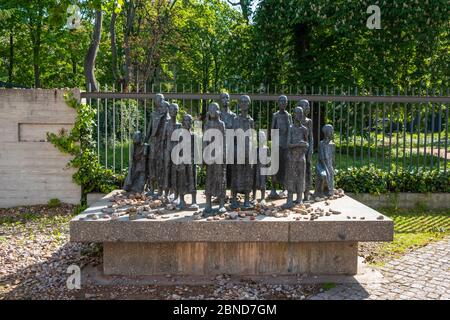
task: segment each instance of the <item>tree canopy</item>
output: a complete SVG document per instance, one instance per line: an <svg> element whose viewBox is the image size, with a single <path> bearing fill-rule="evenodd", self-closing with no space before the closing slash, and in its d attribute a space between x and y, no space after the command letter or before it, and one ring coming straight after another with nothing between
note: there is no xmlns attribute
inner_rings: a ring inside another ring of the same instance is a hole
<svg viewBox="0 0 450 320"><path fill-rule="evenodd" d="M449 12L448 0L402 1L383 0L369 1L338 0L331 2L324 0L241 0L87 0L76 2L68 0L4 0L0 5L0 81L25 86L48 87L87 87L86 69L91 67L97 82L127 89L139 83L150 86L165 82L177 83L195 91L217 91L224 88L267 85L392 87L402 89L410 87L448 87L450 75ZM373 3L381 8L381 29L369 29L365 24L370 15L366 10ZM68 27L67 23L73 13L69 7L75 4L80 8L80 25L75 28ZM97 49L94 41L99 40Z"/></svg>

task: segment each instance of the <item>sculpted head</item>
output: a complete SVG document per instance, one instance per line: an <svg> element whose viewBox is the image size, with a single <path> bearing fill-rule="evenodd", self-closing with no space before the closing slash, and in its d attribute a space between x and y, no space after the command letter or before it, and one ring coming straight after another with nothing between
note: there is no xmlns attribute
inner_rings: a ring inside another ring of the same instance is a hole
<svg viewBox="0 0 450 320"><path fill-rule="evenodd" d="M332 125L331 125L328 124L323 126L322 131L325 139L328 140L332 140L334 132L334 129Z"/></svg>
<svg viewBox="0 0 450 320"><path fill-rule="evenodd" d="M157 110L159 110L161 106L163 101L164 101L164 95L160 93L158 93L157 95L156 93L155 101L155 105Z"/></svg>
<svg viewBox="0 0 450 320"><path fill-rule="evenodd" d="M219 105L217 103L213 102L209 104L208 111L208 115L210 119L218 119L220 114L219 107Z"/></svg>
<svg viewBox="0 0 450 320"><path fill-rule="evenodd" d="M251 100L249 96L247 95L241 95L239 99L239 108L241 112L248 112L251 102Z"/></svg>
<svg viewBox="0 0 450 320"><path fill-rule="evenodd" d="M230 98L228 93L226 92L224 92L220 94L220 100L222 107L227 107L229 104Z"/></svg>
<svg viewBox="0 0 450 320"><path fill-rule="evenodd" d="M192 126L193 121L193 117L189 114L185 114L182 119L182 127L185 129L190 130Z"/></svg>
<svg viewBox="0 0 450 320"><path fill-rule="evenodd" d="M298 106L294 109L294 116L296 121L301 122L304 120L304 112L303 108L302 108Z"/></svg>
<svg viewBox="0 0 450 320"><path fill-rule="evenodd" d="M142 133L140 131L136 131L134 134L133 139L134 143L138 144L142 143L142 138L143 140Z"/></svg>
<svg viewBox="0 0 450 320"><path fill-rule="evenodd" d="M172 118L176 118L177 114L178 114L179 108L178 104L174 103L171 103L169 107L169 114L171 117Z"/></svg>
<svg viewBox="0 0 450 320"><path fill-rule="evenodd" d="M288 99L287 96L283 95L281 95L280 97L279 95L278 102L279 110L282 112L284 112L286 109L288 103Z"/></svg>
<svg viewBox="0 0 450 320"><path fill-rule="evenodd" d="M303 108L304 112L305 112L305 116L308 116L310 112L310 105L308 100L304 99L303 99L299 101L297 105L302 108Z"/></svg>

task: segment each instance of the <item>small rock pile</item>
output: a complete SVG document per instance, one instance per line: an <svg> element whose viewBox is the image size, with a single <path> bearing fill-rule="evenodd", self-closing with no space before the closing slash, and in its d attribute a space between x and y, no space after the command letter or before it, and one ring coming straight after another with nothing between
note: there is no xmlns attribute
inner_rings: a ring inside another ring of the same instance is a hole
<svg viewBox="0 0 450 320"><path fill-rule="evenodd" d="M156 219L156 214L162 214L166 211L163 209L172 210L176 209L174 204L166 204L166 200L162 197L155 199L140 193L127 193L124 191L120 191L110 199L111 203L107 205L107 207L103 209L101 214L88 214L85 219L81 218L80 220L97 220L101 219L106 220L110 219L112 220L116 220L123 216L128 215L129 220L135 220L141 218Z"/></svg>

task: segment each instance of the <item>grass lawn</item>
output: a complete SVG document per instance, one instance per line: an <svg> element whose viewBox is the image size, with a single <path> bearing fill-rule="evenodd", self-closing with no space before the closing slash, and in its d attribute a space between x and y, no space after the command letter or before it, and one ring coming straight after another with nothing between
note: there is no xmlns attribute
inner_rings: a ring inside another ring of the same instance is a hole
<svg viewBox="0 0 450 320"><path fill-rule="evenodd" d="M368 263L377 266L382 266L387 261L397 258L406 253L426 245L431 242L440 240L449 235L450 235L450 210L435 212L417 209L413 211L409 210L391 209L379 210L394 220L394 238L393 242L384 243L378 244L370 248L370 252L365 258Z"/></svg>

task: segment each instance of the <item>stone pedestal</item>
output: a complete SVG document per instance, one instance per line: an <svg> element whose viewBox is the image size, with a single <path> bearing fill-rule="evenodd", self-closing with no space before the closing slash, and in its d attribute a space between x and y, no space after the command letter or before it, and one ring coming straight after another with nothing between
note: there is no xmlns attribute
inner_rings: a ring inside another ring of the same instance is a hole
<svg viewBox="0 0 450 320"><path fill-rule="evenodd" d="M221 274L244 275L291 275L307 273L312 274L338 274L353 275L357 273L357 242L323 242L319 243L311 242L297 243L275 242L202 242L146 243L118 243L106 242L104 246L104 273L108 275L163 275L167 274L178 275L216 275Z"/></svg>
<svg viewBox="0 0 450 320"><path fill-rule="evenodd" d="M357 242L362 241L393 241L393 221L387 217L347 196L334 200L326 207L341 212L341 214L320 217L316 220L310 221L305 215L295 214L282 218L278 218L261 215L252 220L248 217L232 220L206 221L205 219L197 220L192 219L193 212L185 211L174 211L156 219L142 218L130 221L127 215L115 220L108 219L90 220L85 218L90 214L99 213L107 206L114 193L111 193L71 221L70 229L71 241L80 242L98 242L104 244L104 274L134 276L175 274L180 275L210 275L221 274L244 275L286 275L304 273L324 275L357 274ZM312 207L325 207L324 202L317 202ZM200 207L204 207L204 202L199 200ZM275 203L281 204L282 200Z"/></svg>

